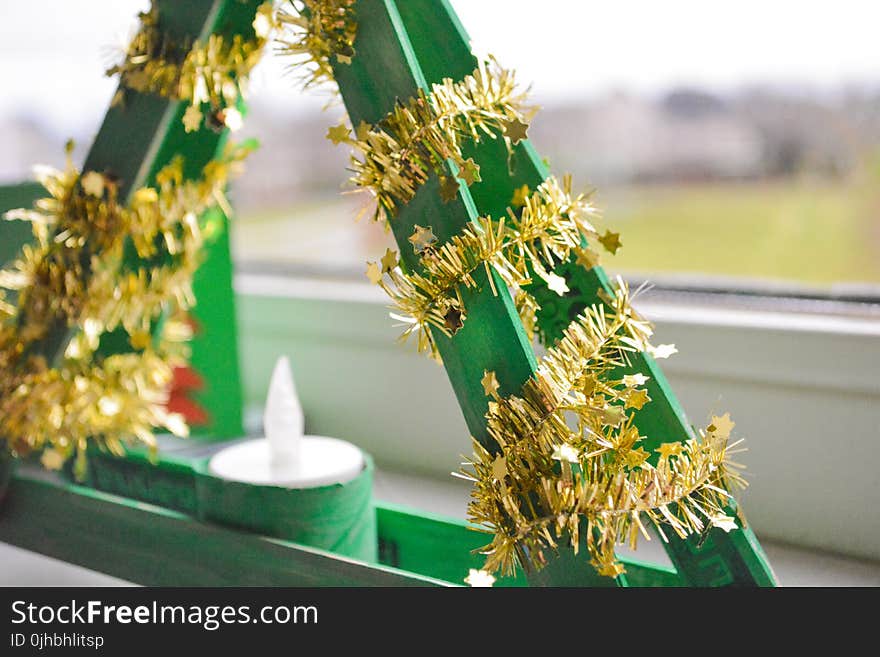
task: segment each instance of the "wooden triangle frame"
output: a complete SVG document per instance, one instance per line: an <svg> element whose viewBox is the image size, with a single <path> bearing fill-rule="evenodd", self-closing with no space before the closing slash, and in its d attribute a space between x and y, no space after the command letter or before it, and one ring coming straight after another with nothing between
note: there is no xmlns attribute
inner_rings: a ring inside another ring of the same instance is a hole
<svg viewBox="0 0 880 657"><path fill-rule="evenodd" d="M377 123L392 110L396 101L408 99L449 77L458 81L477 67L466 33L447 0L359 0L357 7L358 36L355 45L356 54L350 65L335 64L334 73L353 125ZM469 316L466 325L452 338L436 334L440 354L472 435L482 443L490 443L484 418L489 401L480 384L484 370L495 371L503 395L517 392L534 372L537 359L502 280L494 273L496 296L482 271L475 290L465 292ZM500 139L470 145L464 157L474 157L484 180L460 191L458 199L445 205L440 200L438 176L432 177L390 223L404 261L411 270L421 266L408 241L416 224L430 224L442 243L481 216L504 216L516 189L525 185L534 190L550 173L527 140L518 144L509 165L507 152ZM672 534L665 546L673 565L687 584L696 586L775 585L774 575L750 527L729 533L714 527L707 536L681 539ZM636 422L649 450L668 440L689 440L695 435L660 368L648 354L635 357L632 369L650 376L648 390L653 402L636 413ZM541 292L543 281L533 283L544 309L538 320L550 344L572 318L586 307L600 302L599 291L611 292L607 278L601 267L587 270L572 262L565 265L571 290L560 303L556 294ZM573 575L570 568L552 568L538 577L555 584L603 584L609 580L588 574Z"/></svg>
<svg viewBox="0 0 880 657"><path fill-rule="evenodd" d="M398 100L405 100L445 78L461 79L477 67L466 33L447 0L358 0L356 55L350 65L334 65L336 79L353 124L379 122ZM453 338L437 335L439 350L470 431L479 441L488 442L485 423L487 399L479 383L484 370L495 370L503 394L516 392L535 371L536 357L505 286L496 279L497 295L492 293L484 271L476 289L468 292L469 322ZM86 160L84 169L111 172L120 177L125 194L152 181L156 173L177 153L185 153L188 175L195 175L221 149L226 135L203 129L187 134L181 123L186 104L127 90L125 106L111 107ZM509 168L507 150L499 140L468 145L466 154L481 165L483 181L463 190L454 202L441 205L436 175L422 186L391 224L407 266L419 266L407 242L416 223L430 223L442 242L480 216L503 216L515 189L527 184L532 190L550 174L527 140L517 145ZM197 274L196 290L200 303L195 314L203 335L195 341L193 362L210 386L201 398L214 419L205 429L211 437L232 437L241 433L241 393L239 381L228 236L225 230L209 250L207 265ZM773 586L777 582L762 550L750 527L728 533L713 528L707 536L684 540L672 535L666 548L678 576L655 574L652 580L645 566L637 566L635 584L664 580L692 586ZM209 33L248 34L260 0L156 0L164 29L179 38L204 39ZM636 422L641 434L685 441L694 433L659 367L649 355L639 355L632 368L650 376L648 391L654 401L637 414ZM599 300L599 292L611 289L601 268L588 270L569 262L565 266L571 292L563 298L536 291L543 308L537 322L547 339L552 341L578 312ZM459 525L380 508L380 547L386 561L400 563L396 542L422 545L411 529L422 522L424 532L450 532L459 546L468 542L459 537ZM603 586L614 581L598 577L582 558L574 564L570 554L564 554L530 581L536 585ZM180 486L190 486L189 460L174 462ZM26 484L42 494L46 487L37 482ZM627 585L626 576L620 576L616 584Z"/></svg>

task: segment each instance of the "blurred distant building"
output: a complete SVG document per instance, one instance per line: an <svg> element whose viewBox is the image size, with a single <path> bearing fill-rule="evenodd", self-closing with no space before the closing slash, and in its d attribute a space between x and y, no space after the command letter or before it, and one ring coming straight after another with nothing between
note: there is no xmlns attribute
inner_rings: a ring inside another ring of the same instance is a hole
<svg viewBox="0 0 880 657"><path fill-rule="evenodd" d="M347 177L348 147L334 146L326 137L328 127L335 122L335 115L329 113L300 115L292 117L277 113L265 106L255 105L248 113L242 134L235 138L257 137L261 147L249 156L243 176L234 182L233 192L236 206L245 210L252 207L281 208L310 198L337 195Z"/></svg>
<svg viewBox="0 0 880 657"><path fill-rule="evenodd" d="M542 112L534 123L532 133L542 150L566 154L552 163L559 168L585 175L596 185L652 181L687 181L754 177L762 174L763 140L760 130L715 99L678 93L670 95L661 103L629 95L617 94L584 107Z"/></svg>
<svg viewBox="0 0 880 657"><path fill-rule="evenodd" d="M540 152L548 154L554 171L574 173L579 185L609 186L647 182L687 182L754 179L807 173L827 177L846 176L870 159L880 157L880 90L857 89L825 96L815 93L796 93L772 89L750 89L724 98L696 89L677 89L658 99L619 93L586 102L546 107L538 114L529 131ZM233 200L240 209L280 209L319 198L335 197L348 179L348 147L334 145L325 138L329 126L338 122L338 112L290 114L281 109L255 103L250 109L243 132L235 138L257 137L262 147L250 157L244 176L233 184ZM27 118L0 119L0 129L7 136L0 157L0 181L28 180L32 163L63 164L63 138ZM78 139L77 162L88 147L88 138Z"/></svg>
<svg viewBox="0 0 880 657"><path fill-rule="evenodd" d="M880 148L880 96L857 94L838 99L829 100L810 95L780 94L771 90L752 89L742 94L736 99L736 112L760 132L764 147L763 159L767 175L784 176L804 172L827 176L847 175L869 151Z"/></svg>

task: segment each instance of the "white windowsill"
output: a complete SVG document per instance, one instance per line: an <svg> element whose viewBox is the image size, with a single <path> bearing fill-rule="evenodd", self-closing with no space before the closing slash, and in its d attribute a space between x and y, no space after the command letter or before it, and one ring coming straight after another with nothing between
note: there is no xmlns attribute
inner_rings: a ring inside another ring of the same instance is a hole
<svg viewBox="0 0 880 657"><path fill-rule="evenodd" d="M880 496L880 377L880 321L860 317L826 316L644 301L638 307L657 324L656 343L675 342L680 352L661 365L694 424L704 424L711 414L730 411L750 451L744 455L750 487L741 497L751 524L764 540L880 561L880 515L875 512ZM258 412L275 358L284 353L291 357L310 432L349 439L373 454L382 469L445 484L470 448L467 431L443 369L416 353L413 344L398 345L399 329L389 317L385 295L372 285L243 273L236 280L243 372L247 401Z"/></svg>

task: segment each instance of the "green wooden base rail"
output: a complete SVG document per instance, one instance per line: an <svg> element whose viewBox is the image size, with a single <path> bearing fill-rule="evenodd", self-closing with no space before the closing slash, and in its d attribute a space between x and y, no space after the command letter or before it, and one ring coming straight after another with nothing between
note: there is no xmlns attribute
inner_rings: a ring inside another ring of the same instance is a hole
<svg viewBox="0 0 880 657"><path fill-rule="evenodd" d="M16 467L7 496L0 507L0 541L138 584L160 586L461 586L469 568L478 568L483 559L471 552L484 543L484 536L468 528L467 523L388 505L375 504L378 560L370 561L352 559L335 553L201 520L184 512L72 483L61 475L47 472L33 464L21 463ZM673 569L624 559L630 586L680 586L684 584ZM524 577L501 578L496 586L527 586Z"/></svg>

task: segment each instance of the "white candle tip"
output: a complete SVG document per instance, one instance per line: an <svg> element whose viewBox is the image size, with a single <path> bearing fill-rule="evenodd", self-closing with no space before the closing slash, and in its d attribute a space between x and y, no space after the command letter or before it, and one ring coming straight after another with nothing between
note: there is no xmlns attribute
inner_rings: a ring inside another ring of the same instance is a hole
<svg viewBox="0 0 880 657"><path fill-rule="evenodd" d="M271 377L264 415L264 432L269 444L271 465L281 468L289 468L296 465L300 459L300 451L304 427L304 415L297 395L290 363L286 356L282 356L277 361Z"/></svg>

